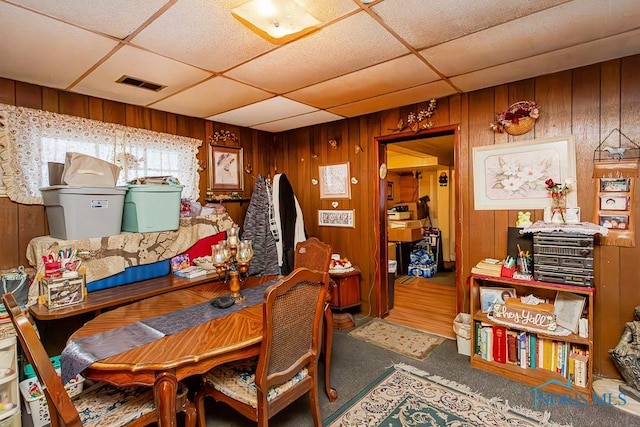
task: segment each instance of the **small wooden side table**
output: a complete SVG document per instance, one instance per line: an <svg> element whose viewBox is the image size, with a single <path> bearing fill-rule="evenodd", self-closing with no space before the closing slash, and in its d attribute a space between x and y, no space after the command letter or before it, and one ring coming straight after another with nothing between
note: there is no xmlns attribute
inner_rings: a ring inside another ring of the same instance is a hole
<svg viewBox="0 0 640 427"><path fill-rule="evenodd" d="M355 322L351 313L342 311L348 308L360 305L361 301L360 296L360 270L355 266L353 270L344 273L330 272L330 290L331 296L330 305L333 310L333 325L334 329L341 330L355 327Z"/></svg>

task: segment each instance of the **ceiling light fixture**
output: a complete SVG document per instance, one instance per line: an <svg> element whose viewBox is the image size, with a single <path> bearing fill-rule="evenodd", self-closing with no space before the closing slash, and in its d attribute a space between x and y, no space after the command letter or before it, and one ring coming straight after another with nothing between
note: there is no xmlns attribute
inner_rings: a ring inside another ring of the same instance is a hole
<svg viewBox="0 0 640 427"><path fill-rule="evenodd" d="M278 39L289 35L298 33L306 29L317 26L321 23L310 14L295 0L252 0L235 8L231 11L234 16L242 21L246 22L267 34L271 37Z"/></svg>

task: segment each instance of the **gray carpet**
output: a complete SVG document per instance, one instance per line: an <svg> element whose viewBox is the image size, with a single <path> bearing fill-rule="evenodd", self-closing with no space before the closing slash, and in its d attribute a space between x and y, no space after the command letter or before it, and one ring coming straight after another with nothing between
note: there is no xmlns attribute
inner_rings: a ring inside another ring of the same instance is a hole
<svg viewBox="0 0 640 427"><path fill-rule="evenodd" d="M349 336L349 330L334 332L331 378L333 386L338 390L339 396L335 402L329 403L324 392L324 384L322 380L320 397L321 413L323 419L338 410L356 394L379 376L388 367L395 363L401 362L415 366L430 373L464 384L486 397L500 397L508 401L512 406L520 405L533 409L534 401L531 387L490 373L471 368L468 357L458 354L455 340L447 340L433 351L423 362L398 354ZM560 423L572 423L575 427L592 426L625 427L640 426L640 418L608 406L560 406L540 408L551 413L551 419ZM304 397L295 402L271 419L269 425L276 427L301 427L314 425L309 412L308 399ZM207 426L228 427L256 426L225 405L206 400ZM357 318L358 326L369 319Z"/></svg>

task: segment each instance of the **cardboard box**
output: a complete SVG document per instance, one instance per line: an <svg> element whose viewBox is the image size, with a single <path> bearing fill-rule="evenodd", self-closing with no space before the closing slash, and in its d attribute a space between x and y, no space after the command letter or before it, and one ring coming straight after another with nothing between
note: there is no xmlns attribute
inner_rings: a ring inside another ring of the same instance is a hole
<svg viewBox="0 0 640 427"><path fill-rule="evenodd" d="M408 212L391 212L393 213L388 213L388 219L391 220L406 220L410 219L412 213Z"/></svg>
<svg viewBox="0 0 640 427"><path fill-rule="evenodd" d="M400 206L407 206L409 211L410 215L409 219L416 220L426 218L426 214L425 210L421 207L419 207L419 203L415 202L405 202L401 203L396 203L393 207Z"/></svg>
<svg viewBox="0 0 640 427"><path fill-rule="evenodd" d="M410 242L417 241L422 239L422 227L416 227L412 228L388 228L388 241L399 241Z"/></svg>
<svg viewBox="0 0 640 427"><path fill-rule="evenodd" d="M388 227L391 228L411 228L422 227L426 224L424 224L424 220L394 220L392 221L388 221Z"/></svg>
<svg viewBox="0 0 640 427"><path fill-rule="evenodd" d="M86 292L85 275L79 275L78 277L72 278L44 278L39 281L39 301L50 309L60 308L81 303L85 301Z"/></svg>
<svg viewBox="0 0 640 427"><path fill-rule="evenodd" d="M388 243L388 250L387 254L388 260L396 260L396 244L392 242Z"/></svg>

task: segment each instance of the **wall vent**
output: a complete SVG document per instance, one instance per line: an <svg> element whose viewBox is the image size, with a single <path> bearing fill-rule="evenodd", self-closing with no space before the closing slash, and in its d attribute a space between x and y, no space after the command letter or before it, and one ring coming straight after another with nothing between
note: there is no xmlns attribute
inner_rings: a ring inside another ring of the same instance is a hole
<svg viewBox="0 0 640 427"><path fill-rule="evenodd" d="M166 87L166 86L142 80L134 77L123 75L123 76L116 81L116 82L146 89L151 90L155 92L158 92Z"/></svg>

